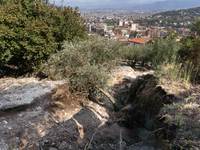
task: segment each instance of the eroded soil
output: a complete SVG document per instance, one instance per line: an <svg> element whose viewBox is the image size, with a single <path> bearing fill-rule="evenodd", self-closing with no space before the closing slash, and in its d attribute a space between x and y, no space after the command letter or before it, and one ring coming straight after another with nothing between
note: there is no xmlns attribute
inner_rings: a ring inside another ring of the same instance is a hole
<svg viewBox="0 0 200 150"><path fill-rule="evenodd" d="M31 104L14 107L10 107L7 109L2 109L0 113L0 149L3 150L8 148L9 146L13 148L19 149L28 145L28 149L33 149L37 150L41 149L46 150L65 150L73 149L71 150L96 149L106 149L110 150L123 149L136 149L137 147L142 145L141 149L152 149L159 148L158 142L155 138L154 134L150 134L147 139L145 138L149 132L141 127L131 127L120 125L120 120L122 116L118 117L117 116L112 104L109 99L105 97L98 101L92 101L82 102L80 97L75 96L69 92L69 87L67 83L63 82L51 90L35 98ZM148 72L144 72L134 71L130 66L121 66L123 67L113 71L113 78L109 81L110 85L109 91L111 95L125 91L129 88L132 81L138 76ZM28 87L22 85L17 85L23 89ZM35 94L33 91L29 96ZM6 82L1 81L0 85ZM5 99L1 99L2 102Z"/></svg>

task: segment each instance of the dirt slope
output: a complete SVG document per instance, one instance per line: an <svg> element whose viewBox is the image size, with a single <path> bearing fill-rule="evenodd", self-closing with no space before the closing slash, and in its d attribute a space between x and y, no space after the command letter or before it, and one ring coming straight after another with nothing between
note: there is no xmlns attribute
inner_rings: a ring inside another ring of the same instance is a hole
<svg viewBox="0 0 200 150"><path fill-rule="evenodd" d="M0 87L1 91L0 102L0 150L8 149L9 145L13 148L19 149L24 146L29 145L28 149L60 150L77 149L81 150L85 148L96 149L119 149L121 144L124 149L135 149L148 133L149 132L142 128L133 129L119 126L120 120L116 117L112 103L105 97L98 102L96 101L90 101L82 103L80 99L70 93L68 84L64 81L38 81L38 79L32 78L15 79L9 78L0 79ZM129 88L132 81L138 76L147 73L147 72L134 71L130 66L122 66L111 73L113 77L109 82L110 87L108 90L113 97L118 93L125 91ZM155 143L153 134L149 136L149 144L140 148L141 149L154 149Z"/></svg>

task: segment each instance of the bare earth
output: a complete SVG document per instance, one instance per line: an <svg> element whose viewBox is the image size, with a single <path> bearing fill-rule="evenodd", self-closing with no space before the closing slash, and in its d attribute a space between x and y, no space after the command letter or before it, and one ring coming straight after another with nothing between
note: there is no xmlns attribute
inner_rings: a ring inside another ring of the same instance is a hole
<svg viewBox="0 0 200 150"><path fill-rule="evenodd" d="M35 78L24 78L20 79L8 78L0 79L0 150L6 150L9 146L17 150L24 146L29 145L29 149L33 149L37 150L41 149L46 150L73 150L78 149L83 150L84 148L97 149L119 149L121 144L123 149L135 149L139 145L137 143L142 141L148 133L145 129L141 128L133 129L127 128L119 125L119 121L114 112L112 103L105 97L101 99L101 103L94 101L90 101L82 103L80 99L70 93L68 84L64 81L39 81ZM109 82L109 91L111 95L115 95L118 92L129 89L132 81L142 74L147 74L147 72L134 71L130 66L122 66L119 68L112 71L112 78ZM154 135L150 135L149 143L146 143L146 146L143 146L139 149L154 149L153 146L155 146Z"/></svg>

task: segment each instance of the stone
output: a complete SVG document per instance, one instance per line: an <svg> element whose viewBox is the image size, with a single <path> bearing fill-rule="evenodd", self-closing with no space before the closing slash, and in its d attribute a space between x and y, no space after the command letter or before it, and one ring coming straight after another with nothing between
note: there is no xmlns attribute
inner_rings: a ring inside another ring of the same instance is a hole
<svg viewBox="0 0 200 150"><path fill-rule="evenodd" d="M51 147L50 146L49 150L59 150L57 148Z"/></svg>
<svg viewBox="0 0 200 150"><path fill-rule="evenodd" d="M37 81L37 79L35 78L30 78L16 79L12 78L5 81L4 80L0 80L0 110L3 110L10 109L22 106L33 104L35 99L45 95L46 94L50 93L55 89L57 85L66 83L66 81Z"/></svg>
<svg viewBox="0 0 200 150"><path fill-rule="evenodd" d="M70 144L69 146L64 140L59 146L59 148L58 146L59 150L68 150L70 148Z"/></svg>
<svg viewBox="0 0 200 150"><path fill-rule="evenodd" d="M2 149L3 150L8 148L8 146L3 139L0 139L0 149Z"/></svg>

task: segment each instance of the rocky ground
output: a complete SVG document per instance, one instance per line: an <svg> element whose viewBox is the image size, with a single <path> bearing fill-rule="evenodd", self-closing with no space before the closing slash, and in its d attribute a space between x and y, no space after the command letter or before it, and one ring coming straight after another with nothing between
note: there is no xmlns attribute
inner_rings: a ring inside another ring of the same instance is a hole
<svg viewBox="0 0 200 150"><path fill-rule="evenodd" d="M154 133L150 134L145 128L139 126L131 128L126 126L120 125L120 119L117 117L112 104L106 96L99 101L94 100L83 103L79 97L70 93L68 84L64 81L52 81L42 80L40 81L36 78L1 78L0 83L0 150L4 150L9 147L18 150L23 147L27 147L27 149L59 150L92 149L113 150L120 149L128 149L132 150L137 148L142 150L157 149L161 149L162 145L158 138L156 140ZM109 83L109 87L108 92L113 96L122 95L121 100L127 96L122 94L125 93L129 90L132 82L139 76L149 73L135 70L126 65L112 71L112 77Z"/></svg>

